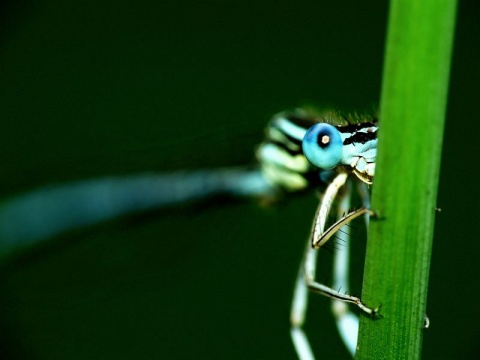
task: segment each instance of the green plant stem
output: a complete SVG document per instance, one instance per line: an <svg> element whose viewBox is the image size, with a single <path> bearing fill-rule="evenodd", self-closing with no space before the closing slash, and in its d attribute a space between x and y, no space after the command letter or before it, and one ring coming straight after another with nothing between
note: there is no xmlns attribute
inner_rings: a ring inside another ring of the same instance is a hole
<svg viewBox="0 0 480 360"><path fill-rule="evenodd" d="M380 111L381 121L376 172L373 188L372 209L379 215L379 219L372 221L368 240L362 299L370 306L382 305L380 312L384 318L374 321L362 316L356 359L420 359L426 308L427 290L440 164L441 152L456 8L456 0L393 0L391 3ZM432 319L433 326L440 319Z"/></svg>

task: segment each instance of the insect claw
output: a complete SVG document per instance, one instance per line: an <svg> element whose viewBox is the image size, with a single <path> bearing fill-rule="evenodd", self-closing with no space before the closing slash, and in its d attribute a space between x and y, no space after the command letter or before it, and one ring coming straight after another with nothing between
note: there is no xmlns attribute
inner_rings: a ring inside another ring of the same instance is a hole
<svg viewBox="0 0 480 360"><path fill-rule="evenodd" d="M383 220L384 218L381 213L382 212L378 211L368 210L369 216L370 214L371 219L376 220Z"/></svg>
<svg viewBox="0 0 480 360"><path fill-rule="evenodd" d="M381 304L375 308L372 309L371 318L374 319L382 319L384 316L380 314L379 313L380 310L382 306L382 304Z"/></svg>

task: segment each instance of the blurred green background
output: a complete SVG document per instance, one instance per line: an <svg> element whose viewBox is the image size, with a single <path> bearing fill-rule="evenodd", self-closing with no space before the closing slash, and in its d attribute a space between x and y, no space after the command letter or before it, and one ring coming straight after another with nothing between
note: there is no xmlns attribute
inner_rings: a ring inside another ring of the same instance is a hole
<svg viewBox="0 0 480 360"><path fill-rule="evenodd" d="M387 2L257 1L113 1L3 0L0 4L0 159L1 163L0 197L5 198L40 186L80 179L140 172L252 164L254 147L262 138L264 126L272 114L287 108L313 103L351 111L374 111L379 101L387 10ZM292 199L270 210L248 203L185 206L114 221L64 236L11 258L0 267L0 359L295 359L289 336L289 310L292 287L317 200L312 194ZM478 230L475 226L479 197L475 153L478 135L479 51L478 2L460 2L438 205L443 210L437 217L428 305L431 328L424 333L424 359L471 359L480 357L478 334L480 284ZM318 296L312 298L306 329L319 358L349 358L336 333L328 299ZM357 239L354 265L360 268L364 258L361 238ZM323 255L326 280L331 255ZM353 279L360 292L361 268Z"/></svg>

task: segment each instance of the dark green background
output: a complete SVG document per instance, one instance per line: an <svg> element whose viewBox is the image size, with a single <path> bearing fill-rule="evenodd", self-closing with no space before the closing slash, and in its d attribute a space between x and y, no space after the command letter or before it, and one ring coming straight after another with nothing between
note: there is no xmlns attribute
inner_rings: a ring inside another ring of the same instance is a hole
<svg viewBox="0 0 480 360"><path fill-rule="evenodd" d="M44 185L78 179L143 171L225 166L252 163L254 145L260 141L268 117L277 111L309 103L370 112L378 106L387 10L386 2L258 1L229 2L221 1L1 1L1 5L0 54L0 194L3 198ZM314 195L299 197L271 210L247 203L184 207L116 221L75 233L9 259L0 269L0 359L293 359L295 355L289 337L288 315L293 282L316 203ZM438 204L443 210L437 217L428 305L431 328L425 332L423 354L425 359L454 358L468 359L480 356L478 336L479 306L479 251L477 165L480 32L478 26L478 5L466 0L460 4ZM327 298L312 298L307 328L318 358L349 358L335 330ZM355 254L355 265L364 263L361 245ZM358 273L354 280L358 291L361 280ZM331 256L324 253L325 271Z"/></svg>

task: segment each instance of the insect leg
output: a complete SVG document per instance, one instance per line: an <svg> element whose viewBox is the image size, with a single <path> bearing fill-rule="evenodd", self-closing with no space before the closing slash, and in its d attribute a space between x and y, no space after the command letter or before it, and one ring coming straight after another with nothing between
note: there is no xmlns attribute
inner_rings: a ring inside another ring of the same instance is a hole
<svg viewBox="0 0 480 360"><path fill-rule="evenodd" d="M290 317L291 325L291 338L298 356L299 360L313 360L315 359L307 337L302 327L303 326L308 305L308 289L305 281L304 262L302 260L295 284ZM311 250L308 243L305 255ZM312 256L316 257L316 253Z"/></svg>
<svg viewBox="0 0 480 360"><path fill-rule="evenodd" d="M291 310L291 337L299 358L302 360L309 360L314 359L313 353L310 346L306 335L301 326L303 326L308 305L308 287L317 285L314 280L316 269L317 253L316 249L311 246L310 238L307 243L306 250L300 266L295 286ZM323 234L325 223L333 201L338 191L345 183L347 179L347 175L343 173L336 177L333 181L327 188L318 208L316 220L314 226L314 235L316 230ZM328 292L330 289L322 284L318 284L321 293L323 290Z"/></svg>
<svg viewBox="0 0 480 360"><path fill-rule="evenodd" d="M355 218L366 214L373 215L372 211L366 208L362 208L351 212L344 216L325 231L323 231L329 209L325 211L321 208L324 206L330 206L334 199L324 199L329 195L335 196L338 190L338 187L335 192L330 194L328 191L330 187L334 186L337 180L339 185L341 179L338 178L343 174L339 174L328 187L323 200L321 203L314 225L314 235L312 241L312 247L319 247L326 243L326 241L344 225L348 223ZM305 272L306 280L308 288L313 291L332 298L332 299L354 304L360 308L364 313L372 317L378 316L378 308L371 308L367 306L357 297L345 294L319 283L315 282L314 276L315 274L315 266L310 270L306 261ZM344 268L344 262L340 261L341 268ZM342 187L345 182L346 178L341 185ZM344 276L342 275L340 280L342 280Z"/></svg>
<svg viewBox="0 0 480 360"><path fill-rule="evenodd" d="M337 328L342 339L346 347L352 356L355 355L358 336L359 321L357 316L350 311L347 303L337 300L332 300L331 309L336 321ZM340 248L336 248L334 253L333 270L333 289L341 289L345 293L349 288L349 276L350 242L349 229L344 223L336 234L336 238L344 245ZM347 190L342 194L339 202L337 216L340 220L345 217L350 207L351 191L351 183L347 183Z"/></svg>

